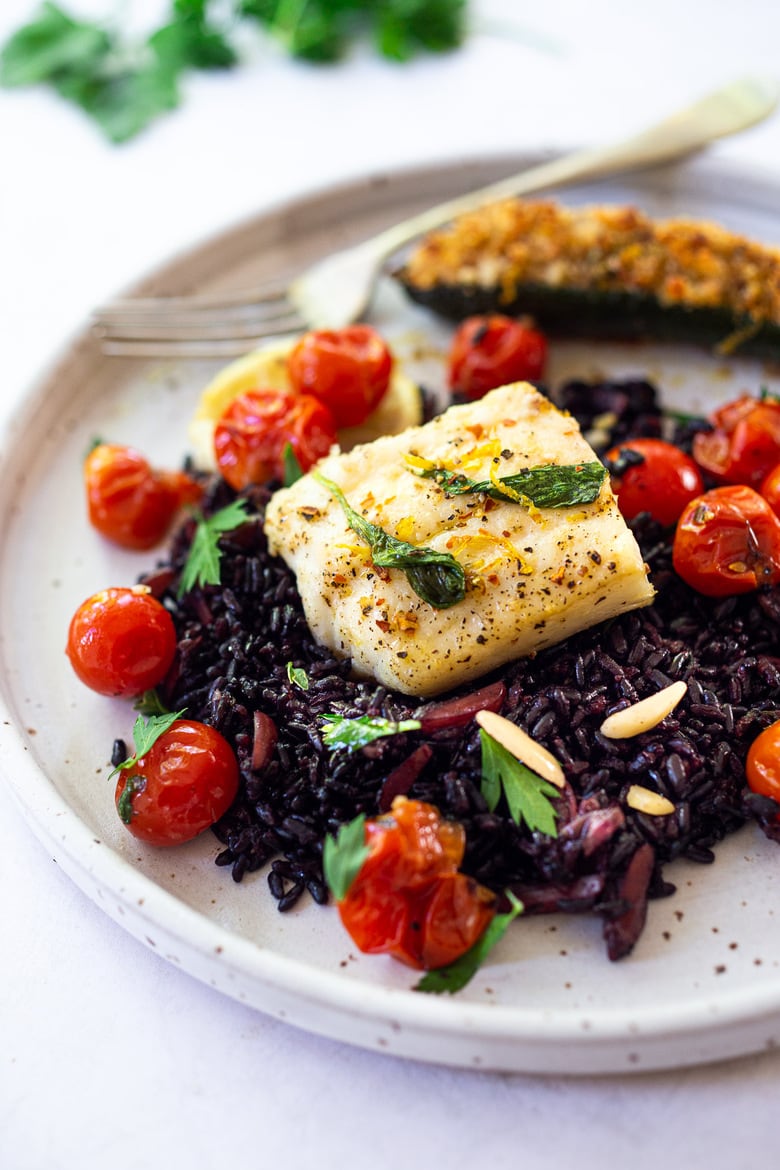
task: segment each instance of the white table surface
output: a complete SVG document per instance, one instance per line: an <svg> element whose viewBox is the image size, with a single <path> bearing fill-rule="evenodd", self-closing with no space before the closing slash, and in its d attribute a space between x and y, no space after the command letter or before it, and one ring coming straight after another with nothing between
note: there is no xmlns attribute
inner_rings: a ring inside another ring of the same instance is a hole
<svg viewBox="0 0 780 1170"><path fill-rule="evenodd" d="M11 1170L124 1170L153 1166L206 1168L226 1165L334 1168L433 1164L588 1168L626 1161L636 1170L666 1162L691 1169L770 1165L774 1152L780 1054L767 1054L705 1068L625 1078L581 1079L479 1074L394 1060L302 1033L228 1000L166 964L115 926L57 869L0 783L0 1168ZM780 6L765 0L617 4L615 0L548 0L541 6L510 0L475 0L474 14L514 22L517 38L475 35L461 52L397 68L361 51L337 70L298 66L265 47L243 71L188 80L184 107L124 148L109 147L85 119L42 90L0 91L0 354L0 411L4 416L94 305L167 255L281 198L337 179L407 163L519 148L605 141L641 126L732 77L754 71L777 74ZM780 116L715 150L723 157L780 169ZM30 0L2 0L0 39L35 10ZM163 6L153 0L124 5L143 28ZM78 11L103 14L111 0L81 0Z"/></svg>

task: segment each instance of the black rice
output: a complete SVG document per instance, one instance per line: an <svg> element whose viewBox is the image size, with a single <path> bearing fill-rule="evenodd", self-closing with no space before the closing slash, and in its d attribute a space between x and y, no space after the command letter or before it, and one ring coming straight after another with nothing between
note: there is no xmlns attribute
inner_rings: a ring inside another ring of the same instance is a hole
<svg viewBox="0 0 780 1170"><path fill-rule="evenodd" d="M490 812L480 791L480 743L474 720L431 720L430 730L384 738L355 753L328 750L321 741L321 715L380 715L393 720L418 716L432 706L350 677L350 665L316 644L306 624L292 573L268 553L261 525L268 489L247 492L258 517L222 539L222 585L197 589L178 601L175 588L192 536L193 522L186 524L174 541L169 562L147 578L172 612L179 636L179 657L162 695L169 706L216 726L235 746L241 772L241 794L214 830L223 847L216 864L229 867L235 880L267 866L269 891L284 911L307 893L319 904L328 900L321 864L323 838L360 813L375 815L400 791L433 804L466 827L465 870L498 892L511 888L521 895L528 910L601 913L610 958L628 953L642 928L646 898L674 892L663 868L678 857L710 865L717 842L752 818L775 838L777 805L746 790L744 765L747 749L757 734L780 716L780 591L774 588L727 600L710 600L689 589L673 572L669 535L645 515L632 524L658 591L654 606L624 615L478 681L474 688L502 681L503 711L563 761L569 783L558 802L559 832L556 840L518 826L500 809ZM605 715L678 679L687 682L687 696L660 726L631 740L608 740L598 732ZM619 415L615 435L659 430L659 413L645 382L626 387L601 386L596 405ZM625 802L629 786L638 783L665 794L677 805L674 816L655 817L633 811ZM213 512L234 497L227 485L215 478L208 487L203 511ZM570 409L591 401L579 383L563 397ZM288 665L305 670L309 689L297 685ZM257 735L268 733L271 720L276 742L257 743Z"/></svg>

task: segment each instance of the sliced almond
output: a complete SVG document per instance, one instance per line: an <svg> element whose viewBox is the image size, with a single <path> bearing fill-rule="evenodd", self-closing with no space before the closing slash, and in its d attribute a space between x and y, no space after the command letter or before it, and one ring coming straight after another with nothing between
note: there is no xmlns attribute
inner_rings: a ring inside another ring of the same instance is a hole
<svg viewBox="0 0 780 1170"><path fill-rule="evenodd" d="M673 683L654 694L634 704L607 717L600 727L601 734L609 738L630 738L653 728L669 715L686 693L688 687L684 681Z"/></svg>
<svg viewBox="0 0 780 1170"><path fill-rule="evenodd" d="M560 764L554 756L518 726L499 714L488 710L480 710L475 717L476 721L481 728L521 762L534 772L561 789L565 784L565 777Z"/></svg>
<svg viewBox="0 0 780 1170"><path fill-rule="evenodd" d="M655 816L665 816L675 812L675 805L663 795L639 785L632 785L629 789L626 797L628 806L636 811Z"/></svg>

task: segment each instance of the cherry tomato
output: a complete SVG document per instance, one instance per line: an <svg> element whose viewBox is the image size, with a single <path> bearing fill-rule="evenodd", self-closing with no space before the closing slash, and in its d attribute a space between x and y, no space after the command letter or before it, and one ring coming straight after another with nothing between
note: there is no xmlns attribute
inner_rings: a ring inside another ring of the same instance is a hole
<svg viewBox="0 0 780 1170"><path fill-rule="evenodd" d="M671 526L676 522L686 504L704 491L704 486L701 474L693 459L671 444L655 438L639 438L626 441L611 449L606 456L607 465L611 464L612 486L617 496L620 511L626 520L631 520L642 512L647 512L662 525Z"/></svg>
<svg viewBox="0 0 780 1170"><path fill-rule="evenodd" d="M385 342L374 329L366 325L354 325L338 330L317 330L305 334L288 356L288 372L293 387L300 393L314 395L330 409L338 427L358 426L372 413L388 390L393 366L393 358Z"/></svg>
<svg viewBox="0 0 780 1170"><path fill-rule="evenodd" d="M676 529L673 547L673 562L676 572L693 588L707 596L724 597L751 591L763 585L773 585L780 582L780 520L761 496L751 488L743 484L713 489L690 502L681 516Z"/></svg>
<svg viewBox="0 0 780 1170"><path fill-rule="evenodd" d="M108 588L90 597L78 608L70 623L66 651L75 672L83 683L100 694L125 698L135 697L159 684L165 677L173 661L176 649L176 634L171 615L144 585L130 588Z"/></svg>
<svg viewBox="0 0 780 1170"><path fill-rule="evenodd" d="M489 390L516 381L538 381L543 374L547 355L547 344L544 335L527 323L498 314L466 318L457 329L450 349L448 375L450 388L473 400L480 398Z"/></svg>
<svg viewBox="0 0 780 1170"><path fill-rule="evenodd" d="M697 463L721 483L742 483L757 488L772 468L780 462L780 401L769 398L760 400L748 395L743 395L714 413L711 420L714 424L713 431L696 433L693 442L693 455Z"/></svg>
<svg viewBox="0 0 780 1170"><path fill-rule="evenodd" d="M777 721L764 730L753 742L748 752L746 760L746 776L748 785L753 792L769 797L780 803L780 721Z"/></svg>
<svg viewBox="0 0 780 1170"><path fill-rule="evenodd" d="M761 483L759 490L760 494L769 504L775 514L780 515L780 463L778 463L768 474Z"/></svg>
<svg viewBox="0 0 780 1170"><path fill-rule="evenodd" d="M115 444L99 444L89 454L84 465L84 477L90 522L102 535L122 547L141 550L151 548L164 537L178 509L184 504L197 502L201 494L201 487L186 473L155 470L141 453L131 447Z"/></svg>
<svg viewBox="0 0 780 1170"><path fill-rule="evenodd" d="M150 844L161 846L179 844L192 839L216 822L232 804L239 788L239 770L234 752L222 735L207 724L182 719L175 722L131 768L121 772L116 787L115 800L120 817L134 836Z"/></svg>
<svg viewBox="0 0 780 1170"><path fill-rule="evenodd" d="M238 491L252 484L284 479L284 452L289 443L302 470L307 471L317 460L326 455L336 440L336 428L332 414L319 400L310 395L299 395L287 390L270 388L246 391L233 400L215 427L214 444L217 466L225 480Z"/></svg>
<svg viewBox="0 0 780 1170"><path fill-rule="evenodd" d="M368 953L387 953L413 967L427 969L448 965L472 946L483 933L495 913L495 895L458 870L466 844L463 826L442 819L437 809L426 803L397 797L389 814L366 822L366 843L371 851L339 906L340 918L358 947Z"/></svg>

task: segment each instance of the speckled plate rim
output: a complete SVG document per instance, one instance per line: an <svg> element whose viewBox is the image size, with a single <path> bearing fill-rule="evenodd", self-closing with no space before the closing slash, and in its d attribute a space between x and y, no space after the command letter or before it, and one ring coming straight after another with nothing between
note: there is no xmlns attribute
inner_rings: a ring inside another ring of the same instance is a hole
<svg viewBox="0 0 780 1170"><path fill-rule="evenodd" d="M63 869L109 916L172 963L221 992L313 1032L423 1061L516 1071L587 1074L645 1070L700 1063L773 1048L780 1042L780 982L747 993L725 990L693 1009L666 1002L643 1007L640 1022L635 1011L559 1010L552 1014L529 1008L468 1003L455 997L428 997L395 988L351 983L332 973L276 953L224 929L154 883L95 837L34 760L29 741L5 699L0 693L0 767L29 824ZM15 439L45 402L48 387L58 368L87 343L86 332L80 334L35 382L0 433L0 502L5 513L14 509L11 469ZM166 287L181 260L198 252L230 251L256 217L167 262L134 288ZM780 197L780 182L767 172L705 161L697 164L703 173L721 182L734 179ZM355 192L382 180L374 177L315 192L266 211L257 220L272 219L282 208L303 215L323 197ZM502 173L539 157L477 161ZM424 179L445 169L439 164L404 172Z"/></svg>

